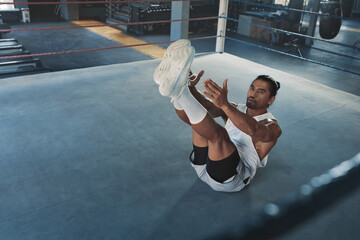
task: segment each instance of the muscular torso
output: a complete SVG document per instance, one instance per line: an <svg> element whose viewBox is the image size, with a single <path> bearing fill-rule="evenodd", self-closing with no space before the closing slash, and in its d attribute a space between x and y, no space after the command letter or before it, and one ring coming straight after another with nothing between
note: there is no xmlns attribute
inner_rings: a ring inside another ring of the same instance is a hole
<svg viewBox="0 0 360 240"><path fill-rule="evenodd" d="M267 155L277 142L277 138L281 135L281 130L276 120L274 119L265 119L260 121L257 123L264 125L271 130L271 131L274 135L274 141L262 141L253 137L251 139L255 149L258 155L261 160ZM220 110L217 116L221 116L226 124L226 121L227 123L228 117L225 113ZM240 111L237 104L231 103L232 105ZM239 130L243 132L242 130L238 128Z"/></svg>

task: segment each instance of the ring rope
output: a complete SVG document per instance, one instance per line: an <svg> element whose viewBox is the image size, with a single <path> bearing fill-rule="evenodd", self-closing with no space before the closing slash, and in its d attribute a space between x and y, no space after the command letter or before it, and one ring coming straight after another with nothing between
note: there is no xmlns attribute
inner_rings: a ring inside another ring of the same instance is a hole
<svg viewBox="0 0 360 240"><path fill-rule="evenodd" d="M228 20L246 24L263 28L280 32L297 36L308 38L315 40L322 41L324 42L351 48L359 48L353 45L348 45L341 43L318 38L306 35L288 31L280 29L270 27L256 24L241 20L220 16L215 16L213 17L207 17L187 19L164 20L154 21L139 22L127 23L105 24L90 25L78 26L74 26L52 27L37 28L15 29L0 29L0 32L9 32L26 31L49 30L75 29L83 28L108 26L110 27L123 25L124 26L147 24L167 23L185 21L195 21L210 20L214 19L223 18Z"/></svg>
<svg viewBox="0 0 360 240"><path fill-rule="evenodd" d="M53 27L36 28L18 29L0 29L0 32L8 32L25 31L46 30L51 30L72 29L84 28L93 27L99 27L108 26L110 27L124 25L126 26L131 25L150 24L163 23L167 23L185 21L196 21L207 20L216 19L220 18L217 16L213 16L215 17L206 17L187 19L166 20L152 21L140 22L126 23L106 24L89 25L79 26L73 26Z"/></svg>
<svg viewBox="0 0 360 240"><path fill-rule="evenodd" d="M360 58L355 56L352 56L336 52L320 48L314 47L312 45L311 49L312 49L320 51L329 53L344 57L352 58L358 60L360 60Z"/></svg>
<svg viewBox="0 0 360 240"><path fill-rule="evenodd" d="M142 1L136 0L129 0L125 1L85 1L79 2L81 1L69 2L15 2L0 2L0 5L61 5L82 4L102 4L117 3L121 4L126 3L144 3L157 2L155 3L164 2L189 1L208 1L206 0L159 0L161 1L151 0ZM249 2L241 0L231 0L235 2L245 3L250 5L254 5L267 7L272 8L283 10L292 11L317 15L343 19L348 20L352 19L350 18L344 18L346 17L332 15L309 11L296 9L292 8L278 6L263 4L259 3Z"/></svg>
<svg viewBox="0 0 360 240"><path fill-rule="evenodd" d="M46 30L71 29L83 28L90 27L113 26L124 25L135 25L146 24L163 23L185 21L205 20L212 19L223 18L229 20L247 24L285 33L312 39L326 42L343 46L354 48L355 46L348 45L321 39L305 35L260 25L255 24L244 21L239 20L221 16L209 17L189 19L166 20L158 21L139 22L131 23L105 24L98 25L76 26L53 27L45 28L16 29L0 30L0 32L21 31ZM7 56L0 57L0 60L5 59L9 59L27 57L33 57L54 55L85 52L102 50L106 50L130 47L143 46L157 44L162 44L171 43L175 41L164 41L162 42L158 42L138 44L118 46L99 48L88 49L74 50L55 52L19 55ZM188 40L196 40L214 38L219 37L223 37L227 39L253 46L277 53L313 63L339 70L353 74L360 75L360 73L355 72L331 65L323 63L313 60L301 57L269 48L250 43L240 40L226 36L219 35L221 36L211 36L195 38L191 38ZM116 3L151 2L151 1L105 1L83 2L46 2L45 4L77 4L112 3L112 2ZM161 2L183 1L181 0L161 0ZM34 5L39 4L43 4L45 2L30 2ZM2 2L1 4L15 4L8 2ZM233 0L233 1L249 3L244 1L238 0ZM280 8L269 5L265 5L274 8ZM296 9L286 9L288 10L292 10L301 11ZM197 1L206 1L204 0L194 0ZM306 12L305 10L300 12ZM189 1L191 0L184 0Z"/></svg>
<svg viewBox="0 0 360 240"><path fill-rule="evenodd" d="M340 18L346 20L351 20L351 18L344 17L333 15L320 13L318 12L309 11L296 9L292 8L277 6L265 4L257 3L253 2L249 2L241 0L231 0L235 2L245 3L251 5L261 6L266 7L278 9L282 10L293 11L298 12L305 13L322 16L337 18Z"/></svg>
<svg viewBox="0 0 360 240"><path fill-rule="evenodd" d="M32 54L16 55L0 57L0 60L7 59L19 58L28 57L33 57L46 56L64 54L76 53L85 52L95 51L104 50L116 49L130 47L144 46L148 45L163 44L175 42L175 40L171 40L173 41L167 41L157 42L147 43L128 45L116 46L110 47L96 48L88 49L74 50L55 52L42 53ZM205 37L189 38L189 40L198 40L214 38L219 37L217 36L207 36Z"/></svg>
<svg viewBox="0 0 360 240"><path fill-rule="evenodd" d="M125 3L144 3L157 2L155 3L164 2L173 2L180 1L184 2L191 1L208 1L206 0L157 0L147 0L143 1L139 0L128 0L124 1L84 1L64 2L0 2L0 5L48 5L61 5L80 4L97 4L116 3L122 4Z"/></svg>
<svg viewBox="0 0 360 240"><path fill-rule="evenodd" d="M358 47L337 42L330 41L325 39L322 39L306 35L288 31L280 29L270 27L256 24L241 20L220 16L220 18L223 18L228 20L237 22L242 23L248 24L250 25L259 27L267 29L281 32L294 35L297 36L308 38L315 40L322 41L327 43L331 43L333 44L351 48L358 48Z"/></svg>
<svg viewBox="0 0 360 240"><path fill-rule="evenodd" d="M360 73L345 69L335 66L310 59L306 58L283 52L273 49L254 44L244 41L230 37L221 35L220 37L224 37L227 39L242 43L248 45L253 46L267 50L273 52L288 56L301 60L313 63L331 68L342 71L360 76Z"/></svg>

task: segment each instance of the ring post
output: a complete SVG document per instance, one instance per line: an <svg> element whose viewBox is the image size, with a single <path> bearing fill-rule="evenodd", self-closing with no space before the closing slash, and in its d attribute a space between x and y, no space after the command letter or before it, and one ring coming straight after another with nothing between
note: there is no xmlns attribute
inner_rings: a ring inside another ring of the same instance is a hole
<svg viewBox="0 0 360 240"><path fill-rule="evenodd" d="M172 1L171 14L171 20L182 19L188 19L189 17L190 5L190 1ZM173 41L181 39L188 39L189 23L188 21L183 21L179 22L173 22L171 23L170 36L170 40Z"/></svg>
<svg viewBox="0 0 360 240"><path fill-rule="evenodd" d="M222 17L227 17L228 11L228 6L229 0L220 0L219 9L219 14L220 18L218 20L217 34L216 49L215 51L219 53L223 53L224 51L225 38L226 30L226 24L227 20L224 18Z"/></svg>

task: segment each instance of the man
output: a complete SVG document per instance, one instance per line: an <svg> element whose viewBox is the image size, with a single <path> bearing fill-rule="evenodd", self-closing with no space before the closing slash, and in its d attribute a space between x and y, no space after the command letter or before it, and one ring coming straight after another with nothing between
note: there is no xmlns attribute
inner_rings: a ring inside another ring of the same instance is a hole
<svg viewBox="0 0 360 240"><path fill-rule="evenodd" d="M228 79L224 80L222 88L210 79L204 80L204 95L197 91L196 86L204 72L200 72L197 77L192 76L188 79L187 74L192 75L190 67L194 57L195 51L188 40L179 40L169 46L165 53L162 61L154 73L154 81L159 84L160 93L171 98L178 116L192 127L194 149L190 156L190 160L200 179L206 183L215 190L228 192L239 191L250 183L256 172L256 168L266 166L267 156L281 134L281 130L275 118L266 110L275 100L276 92L280 88L280 84L267 75L260 75L253 81L248 91L246 105L229 103L227 96L228 91L227 84ZM225 127L220 126L213 118L222 117L226 122Z"/></svg>

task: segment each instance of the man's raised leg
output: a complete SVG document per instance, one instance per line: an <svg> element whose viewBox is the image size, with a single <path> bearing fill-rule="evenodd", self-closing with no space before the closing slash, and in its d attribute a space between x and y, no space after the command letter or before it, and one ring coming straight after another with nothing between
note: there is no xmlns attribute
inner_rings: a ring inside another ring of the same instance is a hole
<svg viewBox="0 0 360 240"><path fill-rule="evenodd" d="M235 151L235 147L229 138L226 130L216 122L213 118L199 102L193 97L188 88L185 88L183 92L178 99L174 100L174 104L177 113L181 119L189 124L190 123L194 131L200 136L208 141L209 151L209 158L214 161L218 161L223 159L231 155ZM184 110L179 110L182 108Z"/></svg>
<svg viewBox="0 0 360 240"><path fill-rule="evenodd" d="M195 55L195 49L191 46L191 42L189 40L181 39L170 45L165 52L163 60L155 71L154 76L154 80L159 86L159 91L161 95L170 97L173 101L175 108L179 109L183 109L194 131L208 141L209 151L209 157L214 161L219 161L231 155L235 151L235 147L232 142L231 142L225 129L215 122L211 115L207 111L194 97L189 90L189 79L190 67Z"/></svg>
<svg viewBox="0 0 360 240"><path fill-rule="evenodd" d="M222 183L231 178L237 174L237 167L240 159L236 149L229 138L226 130L214 121L214 119L208 114L206 114L203 120L196 124L191 123L186 113L179 104L175 104L175 108L178 115L182 120L192 126L193 142L193 151L190 156L190 160L198 175L202 180L205 169L211 178ZM216 135L209 140L196 131L203 132L203 129L205 129L206 136L209 137L211 133L215 133ZM198 167L196 166L206 166L206 168ZM213 128L218 129L213 132Z"/></svg>

